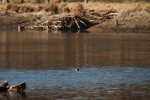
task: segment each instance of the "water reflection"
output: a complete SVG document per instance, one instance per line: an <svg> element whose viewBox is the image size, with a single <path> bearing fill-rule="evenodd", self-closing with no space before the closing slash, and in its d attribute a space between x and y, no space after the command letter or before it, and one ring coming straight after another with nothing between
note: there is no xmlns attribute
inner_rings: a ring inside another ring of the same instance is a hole
<svg viewBox="0 0 150 100"><path fill-rule="evenodd" d="M102 33L68 33L70 34L65 33L61 34L62 33L51 33L30 31L30 32L25 31L21 32L11 31L4 31L0 33L0 81L8 80L10 84L14 84L26 81L27 85L27 89L25 93L21 94L11 92L5 93L0 93L0 100L54 100L58 99L65 100L81 100L85 99L104 100L149 100L150 96L150 57L150 34L144 33ZM78 71L74 70L77 68L81 69Z"/></svg>
<svg viewBox="0 0 150 100"><path fill-rule="evenodd" d="M148 89L148 91L135 90L131 90L132 88L136 88L136 89L139 87L129 86L118 86L117 90L116 88L115 90L112 86L110 89L108 89L101 87L96 87L99 88L95 90L91 90L91 91L87 89L78 88L70 89L59 89L51 90L46 93L43 95L39 97L37 97L35 98L39 100L42 99L48 100L50 99L54 100L58 99L69 100L85 100L89 99L92 100L90 99L99 100L143 100L143 96L144 98L144 100L149 100L150 95L148 94L150 93ZM28 97L26 98L30 99L32 98ZM32 91L31 94L32 95L33 95ZM149 88L148 85L147 88ZM36 96L38 95L37 93ZM140 93L141 92L143 93Z"/></svg>
<svg viewBox="0 0 150 100"><path fill-rule="evenodd" d="M38 69L61 69L67 66L81 66L83 67L92 65L93 66L149 66L150 64L149 60L150 58L150 35L148 34L140 33L142 34L126 33L117 34L115 33L100 33L72 34L59 34L36 32L27 32L25 31L20 33L11 31L13 32L1 32L0 35L0 67L15 68Z"/></svg>
<svg viewBox="0 0 150 100"><path fill-rule="evenodd" d="M3 100L26 100L26 93L24 92L20 93L14 92L9 92L11 91L7 92L0 92L0 99Z"/></svg>

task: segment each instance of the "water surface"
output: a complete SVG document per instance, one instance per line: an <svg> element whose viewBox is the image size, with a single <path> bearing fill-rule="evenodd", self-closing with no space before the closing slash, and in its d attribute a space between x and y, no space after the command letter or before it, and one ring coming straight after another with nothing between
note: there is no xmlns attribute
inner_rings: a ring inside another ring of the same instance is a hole
<svg viewBox="0 0 150 100"><path fill-rule="evenodd" d="M100 100L150 100L150 34L146 33L106 33L94 32L84 33L86 32L78 33L55 33L28 31L19 32L13 31L2 31L0 34L0 81L8 80L11 84L15 84L21 82L26 81L27 87L26 92L21 94L11 93L0 93L0 99L5 100L13 99L14 100L50 100L54 99L71 100L69 99L78 100L85 100L89 99ZM79 71L74 70L79 67Z"/></svg>

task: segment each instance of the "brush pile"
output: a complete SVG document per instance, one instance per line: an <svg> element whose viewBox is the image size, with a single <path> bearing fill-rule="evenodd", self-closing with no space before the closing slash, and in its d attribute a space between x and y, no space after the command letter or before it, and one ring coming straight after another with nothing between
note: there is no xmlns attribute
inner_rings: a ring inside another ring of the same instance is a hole
<svg viewBox="0 0 150 100"><path fill-rule="evenodd" d="M87 29L92 26L98 23L94 22L92 21L94 20L89 20L83 17L78 16L74 16L68 15L68 16L60 18L54 21L48 21L48 20L43 22L39 22L34 25L26 27L20 26L18 28L19 32L21 30L19 29L23 29L38 30L49 30L47 31L56 30L82 30Z"/></svg>
<svg viewBox="0 0 150 100"><path fill-rule="evenodd" d="M53 22L52 26L54 26L58 29L61 30L65 30L80 29L86 29L92 26L93 25L95 24L90 21L84 18L77 16L73 17L75 16L66 16L68 17L64 17L60 20L62 21L59 21Z"/></svg>

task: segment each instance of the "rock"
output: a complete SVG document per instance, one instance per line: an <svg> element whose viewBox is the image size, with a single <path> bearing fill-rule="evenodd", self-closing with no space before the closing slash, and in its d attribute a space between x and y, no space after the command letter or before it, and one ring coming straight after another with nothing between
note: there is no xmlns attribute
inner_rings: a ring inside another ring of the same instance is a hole
<svg viewBox="0 0 150 100"><path fill-rule="evenodd" d="M8 81L3 81L5 82L0 83L0 92L6 92L8 89Z"/></svg>

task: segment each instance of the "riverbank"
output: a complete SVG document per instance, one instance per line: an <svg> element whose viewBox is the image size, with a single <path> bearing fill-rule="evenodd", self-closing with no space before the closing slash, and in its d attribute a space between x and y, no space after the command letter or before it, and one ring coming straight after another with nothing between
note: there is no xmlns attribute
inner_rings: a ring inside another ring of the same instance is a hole
<svg viewBox="0 0 150 100"><path fill-rule="evenodd" d="M100 23L96 25L89 28L88 30L101 30L110 31L114 30L121 31L144 31L149 32L150 30L150 3L98 3L93 3L89 2L91 3L61 3L41 4L34 4L30 3L20 4L10 4L0 5L0 26L3 27L11 26L26 25L26 26L37 25L40 23L45 22L51 22L59 19L69 15L76 16L83 16L87 18L89 18L89 20L93 20Z"/></svg>

